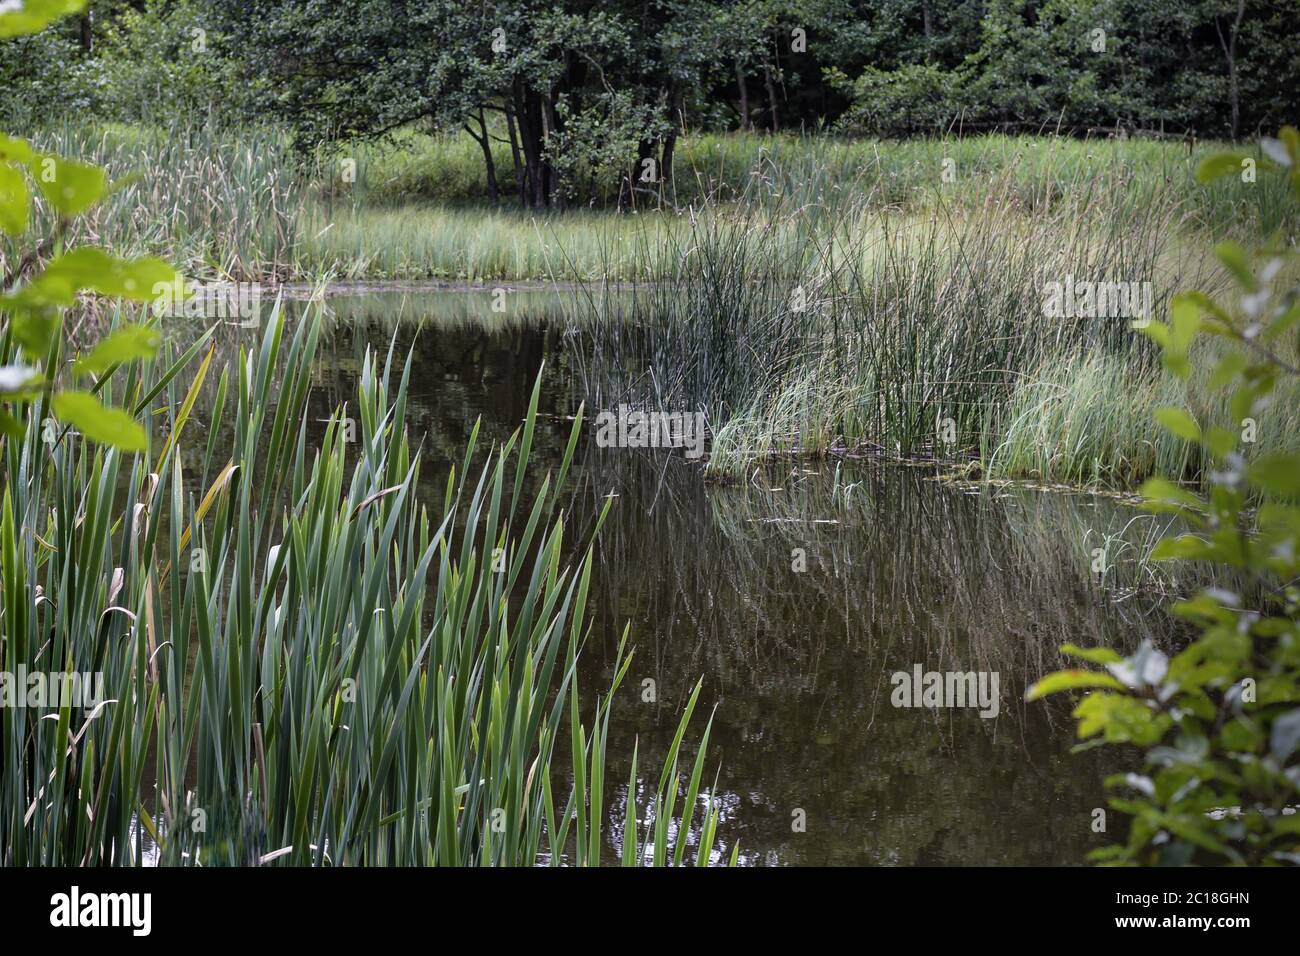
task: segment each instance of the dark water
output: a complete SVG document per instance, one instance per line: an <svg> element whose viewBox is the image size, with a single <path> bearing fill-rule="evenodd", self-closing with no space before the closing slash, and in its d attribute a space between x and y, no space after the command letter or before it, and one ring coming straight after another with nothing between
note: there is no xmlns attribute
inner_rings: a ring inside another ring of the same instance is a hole
<svg viewBox="0 0 1300 956"><path fill-rule="evenodd" d="M1147 533L1129 506L1090 496L973 489L937 482L927 469L859 462L784 462L760 470L750 481L729 485L707 483L700 465L675 452L598 448L587 424L566 493L575 546L580 548L607 495L617 496L595 550L592 629L579 680L587 693L608 687L619 637L629 622L635 653L610 726L611 778L626 781L634 742L640 745L640 766L653 768L695 683L703 677L702 714L714 713L708 776L718 769L722 851L750 864L1073 864L1117 834L1094 832L1094 809L1105 805L1102 777L1119 769L1113 753L1075 753L1068 700L1024 704L1027 684L1062 663L1060 643L1132 645L1144 636L1167 644L1170 625L1155 601L1102 588L1089 575L1090 549L1110 535ZM415 350L408 425L429 462L429 501L439 494L446 467L459 460L476 418L482 416L484 440L503 441L521 423L537 373L543 368L542 408L531 478L536 484L562 454L578 403L593 390L591 357L564 319L539 307L534 321L507 321L490 313L486 297L331 299L336 324L322 352L311 401L319 419L353 396L364 348ZM925 671L972 671L999 676L998 716L982 718L975 708L893 707L890 676L920 664ZM624 784L610 792L610 859L616 856Z"/></svg>

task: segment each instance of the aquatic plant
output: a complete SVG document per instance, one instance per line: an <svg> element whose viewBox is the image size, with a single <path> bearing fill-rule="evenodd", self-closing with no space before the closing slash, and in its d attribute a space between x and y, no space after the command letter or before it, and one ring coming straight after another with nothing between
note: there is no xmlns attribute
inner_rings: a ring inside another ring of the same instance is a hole
<svg viewBox="0 0 1300 956"><path fill-rule="evenodd" d="M102 673L103 699L0 709L0 857L6 865L142 864L478 865L597 864L608 858L606 755L610 703L628 666L622 651L610 685L591 698L577 686L575 665L585 636L590 555L572 567L561 560L565 530L555 499L579 436L576 424L564 459L534 497L523 494L535 427L537 391L522 429L476 469L474 439L438 502L416 498L422 455L408 441L404 421L410 366L394 354L367 356L356 400L315 430L305 404L321 324L304 319L290 335L278 308L253 348L219 371L202 340L161 370L136 360L103 381L103 392L145 416L148 446L133 456L68 435L47 446L37 420L4 442L8 482L0 516L4 582L0 650L6 671ZM717 863L717 811L703 777L708 728L689 759L685 742L697 696L691 696L662 770L643 787L634 766L619 854L625 864L685 862ZM216 396L202 420L193 413L198 393L216 375ZM559 763L561 734L570 766Z"/></svg>

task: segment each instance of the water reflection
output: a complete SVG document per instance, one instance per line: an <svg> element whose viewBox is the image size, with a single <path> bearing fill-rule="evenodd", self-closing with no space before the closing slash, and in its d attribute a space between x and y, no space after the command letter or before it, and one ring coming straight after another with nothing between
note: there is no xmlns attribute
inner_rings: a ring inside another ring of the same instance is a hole
<svg viewBox="0 0 1300 956"><path fill-rule="evenodd" d="M861 464L774 464L738 486L707 485L698 466L678 454L597 448L588 425L566 491L572 541L581 543L609 495L617 501L596 549L591 637L583 658L581 684L596 691L609 683L619 637L629 620L636 655L610 724L611 779L627 780L634 743L643 768L654 765L696 680L704 678L703 712L715 708L711 748L724 813L718 842L728 851L739 842L742 862L763 864L1072 864L1113 835L1093 833L1093 808L1105 805L1101 779L1118 768L1097 752L1073 755L1068 702L1024 705L1027 684L1062 663L1061 643L1131 645L1145 637L1165 646L1177 638L1157 599L1136 594L1121 603L1089 577L1090 541L1149 537L1160 530L1119 501L1018 490L972 492L938 482L926 470ZM479 415L485 445L506 439L525 415L534 378L543 367L542 418L534 444L533 487L562 454L578 404L589 397L600 366L559 306L540 305L530 321L445 303L369 297L329 300L334 323L315 374L310 417L322 420L352 396L366 347L414 352L408 423L426 455L426 498L436 500ZM924 669L999 674L999 716L983 719L972 709L901 709L890 705L891 673ZM623 785L610 795L609 859L620 842Z"/></svg>

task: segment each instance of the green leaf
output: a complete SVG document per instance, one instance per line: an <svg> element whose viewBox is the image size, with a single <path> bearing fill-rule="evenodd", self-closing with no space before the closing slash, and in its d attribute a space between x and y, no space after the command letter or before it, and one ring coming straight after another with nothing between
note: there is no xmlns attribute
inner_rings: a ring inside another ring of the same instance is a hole
<svg viewBox="0 0 1300 956"><path fill-rule="evenodd" d="M1251 483L1273 494L1289 498L1300 497L1300 455L1279 452L1263 456L1251 463L1248 469L1248 478Z"/></svg>
<svg viewBox="0 0 1300 956"><path fill-rule="evenodd" d="M20 308L12 320L11 327L15 341L31 356L43 356L48 350L61 320L61 315L56 308L45 306Z"/></svg>
<svg viewBox="0 0 1300 956"><path fill-rule="evenodd" d="M1185 534L1177 537L1161 539L1151 550L1150 559L1154 561L1177 560L1193 560L1205 558L1213 554L1214 550L1210 543L1195 535Z"/></svg>
<svg viewBox="0 0 1300 956"><path fill-rule="evenodd" d="M1155 418L1162 426L1172 433L1189 441L1200 442L1201 432L1198 424L1186 411L1172 407L1162 407L1155 410Z"/></svg>
<svg viewBox="0 0 1300 956"><path fill-rule="evenodd" d="M1187 359L1187 353L1201 326L1201 317L1204 306L1204 297L1197 293L1184 292L1174 296L1170 306L1170 324L1167 332L1159 336L1150 336L1164 347L1162 362L1169 371L1181 378L1186 378L1190 372L1190 365Z"/></svg>
<svg viewBox="0 0 1300 956"><path fill-rule="evenodd" d="M91 393L66 391L55 394L52 401L54 414L61 420L70 424L92 440L128 451L143 451L146 447L147 441L144 429L125 412L119 409L105 407Z"/></svg>
<svg viewBox="0 0 1300 956"><path fill-rule="evenodd" d="M1079 669L1056 671L1045 676L1030 687L1026 694L1026 701L1032 701L1060 691L1083 688L1123 689L1123 685L1113 677L1102 673Z"/></svg>
<svg viewBox="0 0 1300 956"><path fill-rule="evenodd" d="M93 206L107 192L107 177L105 171L100 167L48 154L38 154L31 159L29 166L39 189L47 201L64 217L77 216Z"/></svg>
<svg viewBox="0 0 1300 956"><path fill-rule="evenodd" d="M83 246L70 251L52 261L44 274L32 283L52 282L69 288L74 292L80 289L88 289L105 295L145 302L153 301L159 294L159 290L169 288L177 276L175 270L164 261L154 257L143 257L131 260L120 259L94 246Z"/></svg>
<svg viewBox="0 0 1300 956"><path fill-rule="evenodd" d="M123 327L98 343L89 355L74 363L73 374L80 375L88 373L99 374L113 365L135 359L152 358L156 352L161 337L157 329L137 324Z"/></svg>
<svg viewBox="0 0 1300 956"><path fill-rule="evenodd" d="M1216 458L1224 458L1236 448L1238 438L1237 433L1218 426L1211 426L1205 433L1205 445Z"/></svg>
<svg viewBox="0 0 1300 956"><path fill-rule="evenodd" d="M1223 264L1233 275L1240 286L1249 291L1254 291L1256 287L1256 280L1250 265L1249 257L1245 250L1237 243L1230 241L1225 241L1215 246L1215 254Z"/></svg>
<svg viewBox="0 0 1300 956"><path fill-rule="evenodd" d="M1166 479L1154 478L1144 482L1139 491L1148 503L1147 510L1156 511L1168 510L1168 507L1151 507L1172 505L1180 509L1185 508L1194 511L1205 510L1205 503L1196 495Z"/></svg>
<svg viewBox="0 0 1300 956"><path fill-rule="evenodd" d="M1132 742L1144 746L1157 742L1172 720L1166 715L1154 715L1143 702L1130 696L1103 692L1086 695L1074 709L1074 716L1079 719L1077 731L1079 738L1084 739L1102 732L1106 741L1112 743Z"/></svg>
<svg viewBox="0 0 1300 956"><path fill-rule="evenodd" d="M1211 387L1215 389L1223 388L1237 377L1248 365L1245 356L1239 352L1229 352L1216 364L1211 380Z"/></svg>
<svg viewBox="0 0 1300 956"><path fill-rule="evenodd" d="M9 38L38 32L56 19L84 10L87 0L18 0L17 10L11 10L12 3L4 4L0 9L7 11L0 14L0 38Z"/></svg>
<svg viewBox="0 0 1300 956"><path fill-rule="evenodd" d="M0 133L0 161L6 161L19 163L25 165L30 161L32 154L31 146L25 139L10 137Z"/></svg>
<svg viewBox="0 0 1300 956"><path fill-rule="evenodd" d="M25 436L25 431L21 423L12 415L6 411L0 410L0 433L17 441L22 441Z"/></svg>
<svg viewBox="0 0 1300 956"><path fill-rule="evenodd" d="M0 231L12 236L20 236L27 230L29 216L30 196L24 174L17 168L7 163L0 163Z"/></svg>
<svg viewBox="0 0 1300 956"><path fill-rule="evenodd" d="M1118 652L1106 647L1099 647L1087 649L1068 643L1061 646L1060 652L1102 665L1121 663L1124 659Z"/></svg>
<svg viewBox="0 0 1300 956"><path fill-rule="evenodd" d="M1240 173L1243 168L1242 163L1244 159L1250 158L1243 152L1230 152L1214 154L1202 160L1198 166L1195 176L1200 184L1207 184L1222 177Z"/></svg>

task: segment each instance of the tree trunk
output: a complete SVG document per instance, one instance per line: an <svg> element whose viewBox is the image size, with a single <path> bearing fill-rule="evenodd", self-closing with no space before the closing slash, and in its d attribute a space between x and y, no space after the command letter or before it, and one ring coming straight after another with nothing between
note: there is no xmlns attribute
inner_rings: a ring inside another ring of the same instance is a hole
<svg viewBox="0 0 1300 956"><path fill-rule="evenodd" d="M515 112L513 104L510 100L506 100L504 106L510 143L516 189L521 206L527 206L527 200L524 169L521 160L521 155L515 120Z"/></svg>
<svg viewBox="0 0 1300 956"><path fill-rule="evenodd" d="M464 128L479 144L483 153L489 202L494 206L499 205L499 190L490 140L483 110L480 108L477 120L479 125L480 133L476 133L467 123Z"/></svg>
<svg viewBox="0 0 1300 956"><path fill-rule="evenodd" d="M565 205L565 195L560 172L547 161L544 165L544 172L547 181L546 190L549 204L558 209L563 209ZM555 101L553 97L549 96L543 98L544 144L551 134L560 132L558 117L555 110Z"/></svg>
<svg viewBox="0 0 1300 956"><path fill-rule="evenodd" d="M739 93L740 121L740 127L742 131L748 131L751 127L748 91L744 72L741 60L736 60L736 74Z"/></svg>
<svg viewBox="0 0 1300 956"><path fill-rule="evenodd" d="M548 206L547 180L543 155L544 145L542 127L542 97L532 89L525 92L527 141L531 148L525 150L528 158L530 189L533 207L540 209Z"/></svg>
<svg viewBox="0 0 1300 956"><path fill-rule="evenodd" d="M638 188L645 189L641 182L641 177L646 159L654 159L656 151L656 142L641 140L638 145L638 152L636 161L630 173L624 175L624 188L620 188L620 209L625 210L629 208L635 209L637 200L636 193ZM659 171L656 169L656 178L659 178Z"/></svg>
<svg viewBox="0 0 1300 956"><path fill-rule="evenodd" d="M88 56L93 55L93 10L88 8L80 19L80 45L83 53Z"/></svg>
<svg viewBox="0 0 1300 956"><path fill-rule="evenodd" d="M1240 120L1240 107L1239 80L1236 68L1235 49L1244 13L1245 0L1238 0L1236 16L1226 40L1216 18L1215 27L1225 56L1228 73L1230 108L1231 138L1234 142L1238 140Z"/></svg>
<svg viewBox="0 0 1300 956"><path fill-rule="evenodd" d="M525 206L542 209L547 205L546 185L543 173L542 144L541 136L542 122L541 97L533 90L525 87L521 80L516 80L516 113L524 159L524 184Z"/></svg>
<svg viewBox="0 0 1300 956"><path fill-rule="evenodd" d="M765 58L763 67L764 81L770 107L770 119L771 131L775 133L780 131L780 124L775 87L772 78L772 72L767 60Z"/></svg>
<svg viewBox="0 0 1300 956"><path fill-rule="evenodd" d="M670 202L675 203L675 187L673 175L674 152L678 134L675 124L665 138L662 149L662 156L659 173L660 177L660 197L668 196Z"/></svg>

